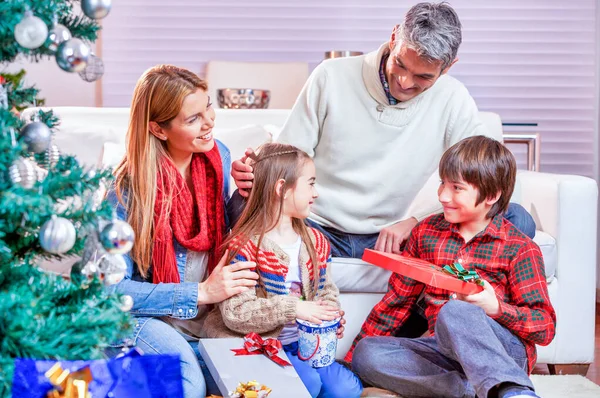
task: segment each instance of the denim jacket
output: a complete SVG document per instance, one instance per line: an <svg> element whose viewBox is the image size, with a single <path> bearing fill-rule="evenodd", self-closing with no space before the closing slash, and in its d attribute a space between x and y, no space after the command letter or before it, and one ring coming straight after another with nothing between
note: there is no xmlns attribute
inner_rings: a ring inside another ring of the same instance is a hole
<svg viewBox="0 0 600 398"><path fill-rule="evenodd" d="M136 265L127 253L123 257L127 265L127 269L124 279L117 284L108 287L108 291L131 296L134 304L130 312L136 319L135 331L131 337L117 346L135 344L139 331L149 318L167 316L185 320L194 318L198 313L197 301L198 291L198 283L194 282L166 283L156 284L152 283L150 275L145 279L141 276ZM231 158L229 150L221 141L215 140L221 156L223 167L223 199L226 205L228 200L229 186L229 178L231 166ZM185 269L187 260L188 250L173 238L178 271L181 281L184 281ZM107 195L107 199L116 210L117 218L126 221L127 217L126 208L120 204L115 191L111 188Z"/></svg>

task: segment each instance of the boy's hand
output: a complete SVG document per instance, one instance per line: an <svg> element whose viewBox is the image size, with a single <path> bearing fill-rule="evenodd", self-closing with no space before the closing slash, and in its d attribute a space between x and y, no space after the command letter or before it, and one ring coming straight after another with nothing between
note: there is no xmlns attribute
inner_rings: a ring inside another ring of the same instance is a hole
<svg viewBox="0 0 600 398"><path fill-rule="evenodd" d="M330 302L322 301L298 301L296 308L296 315L298 319L304 320L312 323L319 324L323 321L327 321L335 319L340 316L338 308Z"/></svg>
<svg viewBox="0 0 600 398"><path fill-rule="evenodd" d="M468 295L456 294L456 298L463 301L471 303L483 309L488 316L493 316L498 315L500 307L499 302L494 289L490 283L485 280L482 280L484 284L484 290L479 293Z"/></svg>
<svg viewBox="0 0 600 398"><path fill-rule="evenodd" d="M342 339L344 335L344 331L345 329L344 325L346 324L346 320L344 318L345 313L344 311L340 309L339 312L339 316L341 317L339 326L338 327L337 332L336 334L338 339Z"/></svg>

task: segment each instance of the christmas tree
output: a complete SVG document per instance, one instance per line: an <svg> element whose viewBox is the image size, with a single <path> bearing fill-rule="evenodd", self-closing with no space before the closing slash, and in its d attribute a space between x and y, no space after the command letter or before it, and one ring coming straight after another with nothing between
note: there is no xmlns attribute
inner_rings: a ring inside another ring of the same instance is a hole
<svg viewBox="0 0 600 398"><path fill-rule="evenodd" d="M131 247L133 237L127 223L112 221L113 211L102 199L100 188L111 178L110 171L84 169L75 158L60 154L60 149L52 144L52 136L59 121L51 111L36 111L32 120L21 120L20 110L41 104L36 87L24 87L23 73L0 75L0 396L10 396L15 358L70 360L103 358L104 349L111 343L120 340L130 328L127 310L131 307L131 298L106 294L104 284L118 282L124 275L124 263L120 255ZM53 0L5 0L0 3L0 61L5 66L21 54L34 60L46 57L56 58L57 68L80 73L84 79L93 57L87 44L94 41L100 28L96 19L106 16L110 7L110 0L82 1L83 14L79 13L78 2ZM58 275L41 269L38 264L45 259L60 259L81 254L85 255L73 268L70 276Z"/></svg>

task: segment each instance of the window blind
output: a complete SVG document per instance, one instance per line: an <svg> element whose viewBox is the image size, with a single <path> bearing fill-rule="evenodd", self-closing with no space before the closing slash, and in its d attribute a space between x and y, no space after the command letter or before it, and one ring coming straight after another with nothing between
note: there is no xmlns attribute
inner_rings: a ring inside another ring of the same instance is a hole
<svg viewBox="0 0 600 398"><path fill-rule="evenodd" d="M539 132L541 136L541 171L597 176L596 106L598 90L596 72L598 68L596 31L597 23L596 1L590 0L565 1L561 0L452 0L463 24L463 42L459 54L460 61L449 72L467 86L481 110L499 113L504 123L534 123L536 127L505 127L507 132ZM103 22L102 52L106 67L102 85L104 106L129 106L135 82L145 69L159 63L171 63L188 68L202 75L207 61L216 60L284 62L289 61L308 62L311 68L320 63L326 50L372 51L389 39L392 27L399 22L412 2L381 0L374 2L351 0L234 0L195 1L129 0L114 3L110 14ZM525 163L525 147L511 145L522 168Z"/></svg>

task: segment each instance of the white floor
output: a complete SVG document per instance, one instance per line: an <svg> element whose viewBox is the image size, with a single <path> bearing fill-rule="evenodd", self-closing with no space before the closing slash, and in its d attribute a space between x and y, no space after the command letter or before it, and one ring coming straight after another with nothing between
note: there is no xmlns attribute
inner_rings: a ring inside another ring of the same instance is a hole
<svg viewBox="0 0 600 398"><path fill-rule="evenodd" d="M596 398L600 397L600 387L585 377L577 375L562 375L558 376L538 375L532 375L531 377L538 395L543 398Z"/></svg>

